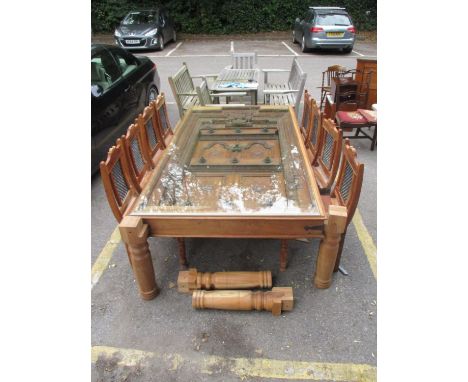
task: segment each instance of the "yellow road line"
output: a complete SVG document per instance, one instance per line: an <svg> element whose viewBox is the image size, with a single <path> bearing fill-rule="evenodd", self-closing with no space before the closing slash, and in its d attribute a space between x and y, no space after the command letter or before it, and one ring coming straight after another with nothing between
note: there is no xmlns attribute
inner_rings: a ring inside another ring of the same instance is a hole
<svg viewBox="0 0 468 382"><path fill-rule="evenodd" d="M116 248L121 240L120 232L118 226L114 230L109 240L104 247L95 262L92 267L91 274L91 287L94 287L103 273L106 268L107 268L113 253Z"/></svg>
<svg viewBox="0 0 468 382"><path fill-rule="evenodd" d="M185 358L181 355L177 354L158 353L104 346L92 346L92 362L96 363L100 357L105 358L114 357L118 364L124 366L147 365L159 362L168 370L176 371L182 368L192 373L203 374L234 374L242 379L250 377L285 379L293 380L367 382L376 381L376 367L371 365L346 363L329 363L279 360L260 358L239 358L212 356L198 356L194 358Z"/></svg>
<svg viewBox="0 0 468 382"><path fill-rule="evenodd" d="M377 279L377 264L376 255L377 249L374 243L372 238L366 228L363 222L362 217L358 209L356 209L354 216L352 221L357 232L358 237L361 243L369 263L371 269L375 278Z"/></svg>

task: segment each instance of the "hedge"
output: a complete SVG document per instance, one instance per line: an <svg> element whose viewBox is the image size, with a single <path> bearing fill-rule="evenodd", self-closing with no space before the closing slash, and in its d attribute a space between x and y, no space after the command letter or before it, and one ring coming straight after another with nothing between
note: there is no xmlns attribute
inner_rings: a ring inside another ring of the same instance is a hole
<svg viewBox="0 0 468 382"><path fill-rule="evenodd" d="M272 0L268 1L250 0L181 0L163 1L133 0L92 0L92 26L93 32L112 32L126 13L132 10L153 8L159 4L166 8L175 21L178 32L197 34L214 34L247 33L290 30L296 17L303 16L309 5L320 6L345 6L351 16L358 31L363 30L375 30L377 26L377 0L337 0L332 3L322 0L318 0L308 3L301 0Z"/></svg>

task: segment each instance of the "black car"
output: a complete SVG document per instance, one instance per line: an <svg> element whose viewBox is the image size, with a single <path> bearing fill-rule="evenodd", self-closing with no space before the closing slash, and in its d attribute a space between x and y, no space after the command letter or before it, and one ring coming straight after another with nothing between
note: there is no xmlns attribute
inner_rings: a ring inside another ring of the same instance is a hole
<svg viewBox="0 0 468 382"><path fill-rule="evenodd" d="M117 138L124 134L129 126L148 103L157 97L160 87L160 81L156 66L149 58L144 56L136 57L125 50L114 46L97 44L92 44L91 49L91 122L92 145L91 168L92 174L98 170L100 161L105 159L109 148L115 144Z"/></svg>
<svg viewBox="0 0 468 382"><path fill-rule="evenodd" d="M117 46L127 49L158 49L163 50L166 43L172 40L176 43L176 33L173 20L168 14L166 10L162 9L145 10L133 11L128 13L115 30L114 35Z"/></svg>

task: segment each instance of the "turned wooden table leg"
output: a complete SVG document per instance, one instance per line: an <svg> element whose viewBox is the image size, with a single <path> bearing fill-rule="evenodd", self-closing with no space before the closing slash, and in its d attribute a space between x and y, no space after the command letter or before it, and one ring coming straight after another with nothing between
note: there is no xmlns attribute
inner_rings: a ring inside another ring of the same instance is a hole
<svg viewBox="0 0 468 382"><path fill-rule="evenodd" d="M148 225L143 224L143 220L139 217L131 216L126 216L121 222L119 226L122 238L126 244L132 267L139 289L141 297L146 300L150 300L156 297L159 291L155 279L155 275L152 260L147 241L149 230Z"/></svg>
<svg viewBox="0 0 468 382"><path fill-rule="evenodd" d="M186 255L185 240L184 238L177 238L179 246L179 261L180 269L184 269L183 270L187 269L188 262L187 261Z"/></svg>
<svg viewBox="0 0 468 382"><path fill-rule="evenodd" d="M286 239L282 239L281 241L280 258L280 271L282 272L286 270L288 259L288 243Z"/></svg>
<svg viewBox="0 0 468 382"><path fill-rule="evenodd" d="M325 227L324 232L325 236L320 245L317 261L314 282L315 286L322 289L327 288L331 285L333 272L339 248L341 238L341 234L346 230L347 211L346 207L340 206L330 205L328 219L325 223Z"/></svg>

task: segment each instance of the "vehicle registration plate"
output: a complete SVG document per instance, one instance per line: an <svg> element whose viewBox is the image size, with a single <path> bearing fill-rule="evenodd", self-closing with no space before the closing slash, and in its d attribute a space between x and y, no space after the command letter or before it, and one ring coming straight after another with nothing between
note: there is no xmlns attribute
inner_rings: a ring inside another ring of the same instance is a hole
<svg viewBox="0 0 468 382"><path fill-rule="evenodd" d="M327 32L327 37L330 37L339 38L344 36L344 32Z"/></svg>
<svg viewBox="0 0 468 382"><path fill-rule="evenodd" d="M128 44L139 44L140 42L140 40L126 40L124 41Z"/></svg>

